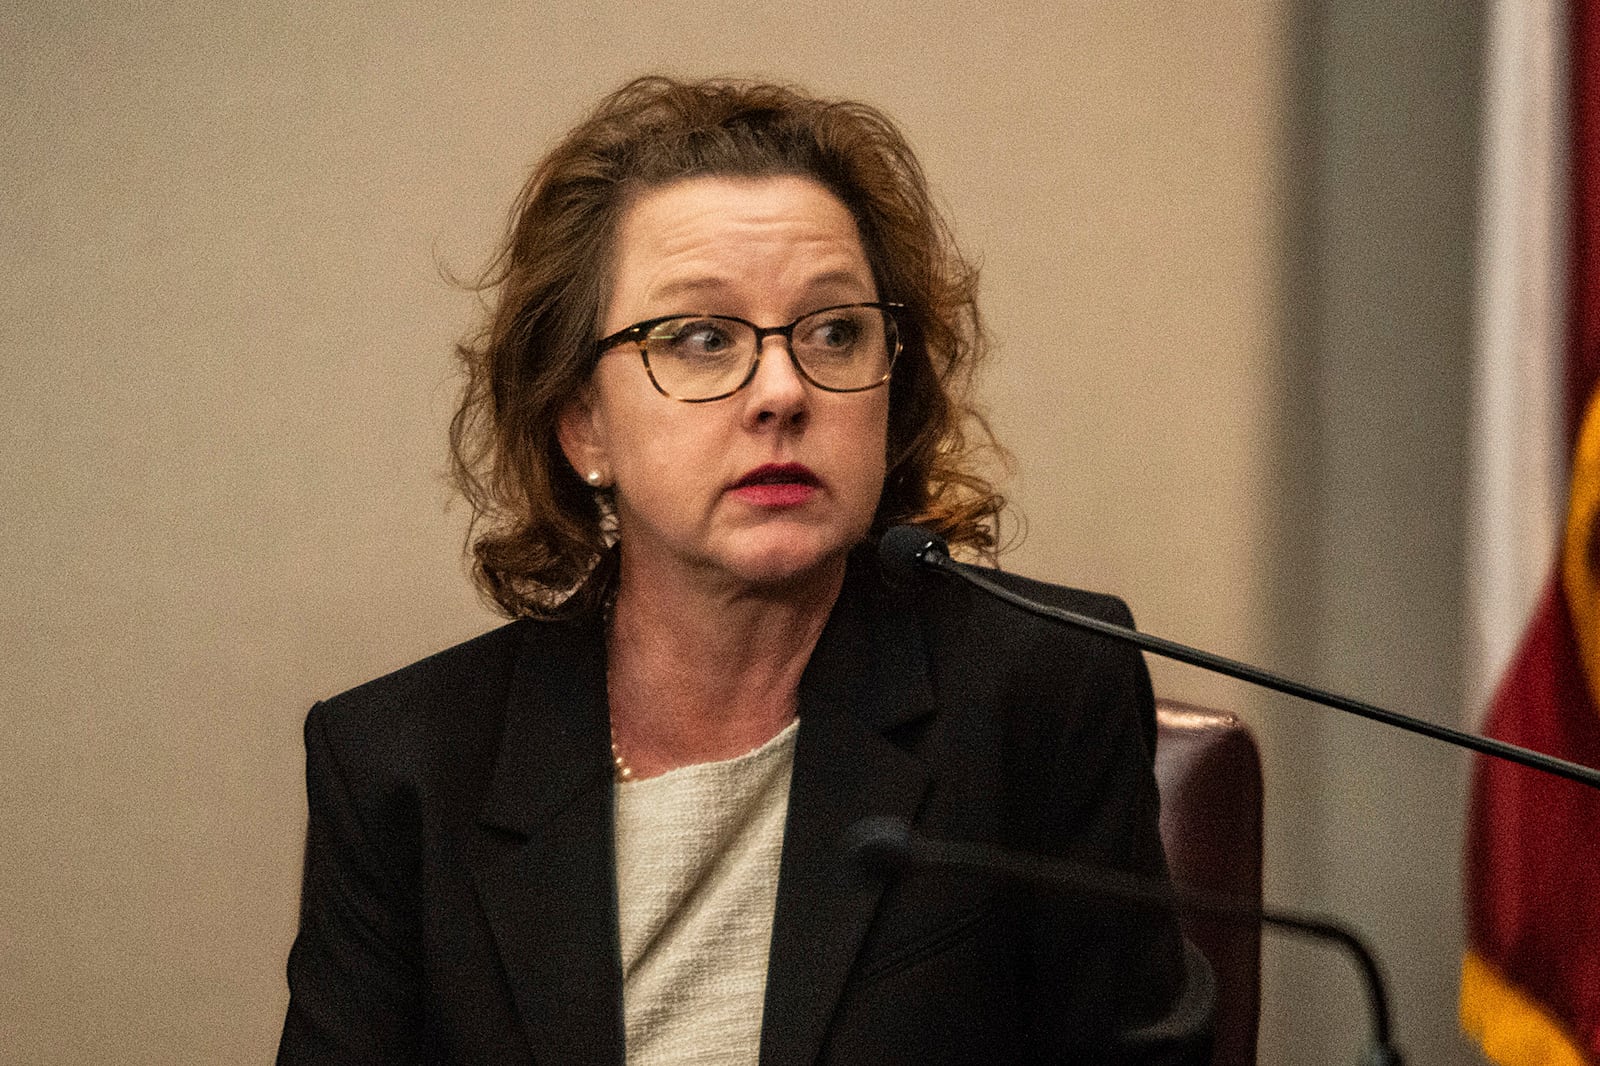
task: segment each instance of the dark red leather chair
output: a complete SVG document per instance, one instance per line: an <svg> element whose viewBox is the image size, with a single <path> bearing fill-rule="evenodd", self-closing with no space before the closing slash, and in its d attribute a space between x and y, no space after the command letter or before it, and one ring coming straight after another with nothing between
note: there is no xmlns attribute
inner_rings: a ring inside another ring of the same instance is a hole
<svg viewBox="0 0 1600 1066"><path fill-rule="evenodd" d="M1258 750L1248 727L1234 715L1167 700L1157 700L1158 738L1155 771L1161 797L1161 832L1174 884L1259 904L1262 896L1262 782ZM1260 928L1186 914L1182 922L1185 933L1210 961L1217 983L1217 1011L1213 1066L1256 1066L1260 989Z"/></svg>

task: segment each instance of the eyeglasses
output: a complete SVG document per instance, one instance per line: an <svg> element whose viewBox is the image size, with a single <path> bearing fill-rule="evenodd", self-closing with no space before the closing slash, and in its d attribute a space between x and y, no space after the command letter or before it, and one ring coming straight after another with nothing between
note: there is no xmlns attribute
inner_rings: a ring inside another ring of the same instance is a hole
<svg viewBox="0 0 1600 1066"><path fill-rule="evenodd" d="M808 382L821 390L844 393L870 390L886 382L901 348L898 316L905 306L895 303L859 303L822 308L781 327L763 328L740 318L715 315L673 315L639 322L596 342L596 357L623 343L636 343L647 373L657 391L670 398L689 403L709 402L730 396L754 379L766 337L781 335L796 371Z"/></svg>

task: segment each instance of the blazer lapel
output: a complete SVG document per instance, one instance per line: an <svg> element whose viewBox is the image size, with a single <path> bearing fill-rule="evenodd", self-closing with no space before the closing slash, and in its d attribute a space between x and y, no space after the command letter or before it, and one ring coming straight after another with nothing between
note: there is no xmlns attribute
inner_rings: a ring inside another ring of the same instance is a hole
<svg viewBox="0 0 1600 1066"><path fill-rule="evenodd" d="M479 894L537 1063L622 1063L625 1054L615 894L611 765L607 740L603 639L597 622L577 620L534 625L515 671L497 764L469 858Z"/></svg>
<svg viewBox="0 0 1600 1066"><path fill-rule="evenodd" d="M928 785L927 769L884 735L933 709L921 636L910 613L877 588L855 565L801 682L799 726L767 978L760 1059L763 1066L801 1066L817 1059L830 1020L883 891L882 879L860 875L849 869L839 842L844 831L865 815L882 814L913 819Z"/></svg>

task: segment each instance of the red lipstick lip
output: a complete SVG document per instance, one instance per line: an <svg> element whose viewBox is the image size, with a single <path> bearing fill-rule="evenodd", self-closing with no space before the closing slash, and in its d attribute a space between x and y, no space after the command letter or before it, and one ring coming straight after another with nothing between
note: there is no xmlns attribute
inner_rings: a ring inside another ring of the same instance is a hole
<svg viewBox="0 0 1600 1066"><path fill-rule="evenodd" d="M821 479L805 465L797 463L771 463L762 465L747 472L729 486L730 491L757 485L799 484L814 487L821 487Z"/></svg>

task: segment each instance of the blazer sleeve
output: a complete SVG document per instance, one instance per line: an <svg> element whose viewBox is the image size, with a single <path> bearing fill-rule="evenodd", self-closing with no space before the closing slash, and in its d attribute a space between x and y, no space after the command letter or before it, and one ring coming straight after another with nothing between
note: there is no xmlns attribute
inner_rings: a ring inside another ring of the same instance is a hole
<svg viewBox="0 0 1600 1066"><path fill-rule="evenodd" d="M404 797L380 753L364 750L348 732L338 741L327 705L318 703L308 715L305 727L306 769L309 815L299 930L288 960L290 999L277 1059L280 1066L322 1063L408 1063L419 1059L422 974L417 952L419 922L413 859L406 856L407 840Z"/></svg>
<svg viewBox="0 0 1600 1066"><path fill-rule="evenodd" d="M1049 769L1043 829L1050 847L1076 861L1165 881L1168 872L1159 833L1159 799L1153 769L1155 734L1154 700L1147 668L1139 651L1108 640L1091 638L1079 646L1090 661L1066 684L1059 676L1037 680L1058 694L1055 711L1063 724ZM1122 1054L1106 1053L1135 1029L1153 1025L1183 1005L1186 967L1182 939L1174 914L1092 901L1067 906L1058 901L1040 906L1034 925L1034 964L1037 972L1034 1046L1077 1062L1073 1048L1084 1048L1083 1060L1160 1066L1209 1062L1210 1031L1178 1046L1127 1048ZM1120 601L1104 598L1096 613L1131 627L1132 617Z"/></svg>

